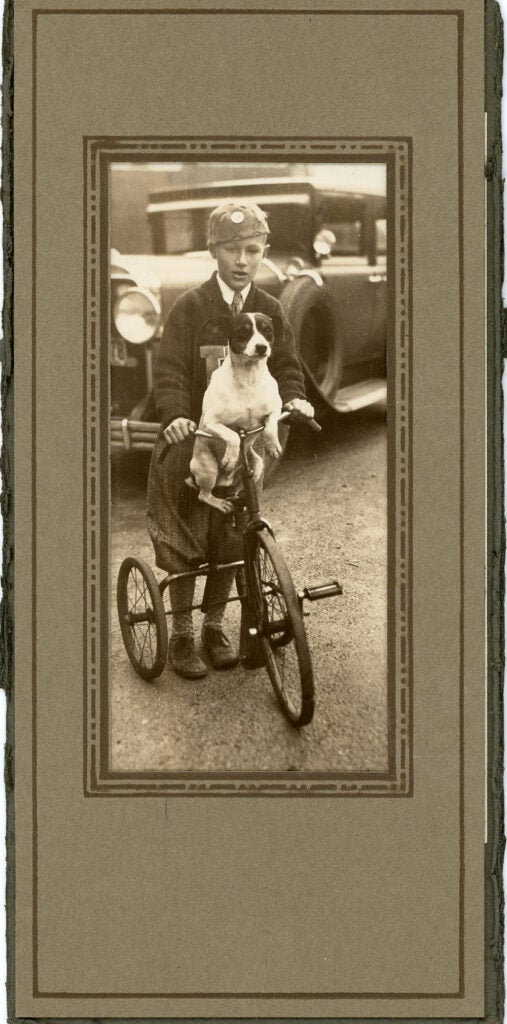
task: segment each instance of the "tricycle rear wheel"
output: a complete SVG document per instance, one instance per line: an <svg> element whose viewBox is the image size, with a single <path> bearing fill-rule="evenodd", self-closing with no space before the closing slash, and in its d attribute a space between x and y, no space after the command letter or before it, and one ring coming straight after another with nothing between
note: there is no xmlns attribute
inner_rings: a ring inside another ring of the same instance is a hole
<svg viewBox="0 0 507 1024"><path fill-rule="evenodd" d="M145 680L151 681L160 675L166 664L168 644L166 616L163 601L157 581L148 563L133 557L126 557L120 567L117 584L117 603L119 620L123 641L129 658L137 673Z"/></svg>

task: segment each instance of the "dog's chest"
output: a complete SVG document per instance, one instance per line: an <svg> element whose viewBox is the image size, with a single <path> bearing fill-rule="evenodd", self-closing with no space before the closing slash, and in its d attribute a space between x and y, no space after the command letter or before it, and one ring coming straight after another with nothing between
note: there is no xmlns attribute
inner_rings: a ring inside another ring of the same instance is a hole
<svg viewBox="0 0 507 1024"><path fill-rule="evenodd" d="M226 425L242 427L248 429L255 427L276 408L279 401L278 387L272 375L265 369L255 368L255 372L244 367L233 367L225 363L213 374L210 388L205 397L203 408L206 412L210 412Z"/></svg>
<svg viewBox="0 0 507 1024"><path fill-rule="evenodd" d="M224 421L234 425L241 426L246 429L253 428L273 410L273 395L268 395L262 387L258 388L245 387L237 389L234 393L229 393L227 397L227 407L224 411L225 417Z"/></svg>
<svg viewBox="0 0 507 1024"><path fill-rule="evenodd" d="M256 426L258 421L271 413L276 407L278 399L278 387L273 377L265 370L261 373L243 378L241 374L235 374L234 388L231 390L230 397L234 406L234 411L236 415L247 417L249 421L248 426Z"/></svg>

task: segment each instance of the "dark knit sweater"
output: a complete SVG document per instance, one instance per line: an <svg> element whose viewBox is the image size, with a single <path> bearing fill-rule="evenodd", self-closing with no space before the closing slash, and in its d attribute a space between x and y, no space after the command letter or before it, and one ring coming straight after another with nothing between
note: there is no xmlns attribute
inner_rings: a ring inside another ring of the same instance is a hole
<svg viewBox="0 0 507 1024"><path fill-rule="evenodd" d="M231 314L223 298L215 274L200 287L188 291L178 298L171 310L162 335L159 355L154 369L154 390L157 412L163 428L178 417L187 417L198 423L200 418L203 398L207 385L205 360L201 357L197 337L201 326L211 318ZM273 344L268 366L270 371L277 381L283 404L295 398L305 398L304 378L296 351L293 333L279 301L252 283L243 308L243 312L259 312L282 320L283 333Z"/></svg>

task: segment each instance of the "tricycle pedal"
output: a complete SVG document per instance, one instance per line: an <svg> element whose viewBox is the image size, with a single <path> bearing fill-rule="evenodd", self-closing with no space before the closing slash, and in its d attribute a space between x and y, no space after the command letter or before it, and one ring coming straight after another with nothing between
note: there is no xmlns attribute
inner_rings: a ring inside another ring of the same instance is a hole
<svg viewBox="0 0 507 1024"><path fill-rule="evenodd" d="M333 580L326 583L317 584L305 587L298 594L301 600L305 598L310 601L318 600L343 594L343 590L341 585L337 580Z"/></svg>

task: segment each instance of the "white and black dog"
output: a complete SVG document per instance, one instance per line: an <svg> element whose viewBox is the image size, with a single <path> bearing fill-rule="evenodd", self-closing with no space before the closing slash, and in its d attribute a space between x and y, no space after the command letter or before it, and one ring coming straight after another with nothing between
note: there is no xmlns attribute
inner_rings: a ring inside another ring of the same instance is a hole
<svg viewBox="0 0 507 1024"><path fill-rule="evenodd" d="M273 321L262 313L241 313L236 318L220 317L203 325L204 339L215 344L228 344L228 352L222 364L212 373L209 385L204 395L199 428L214 434L214 439L196 437L190 469L199 490L199 499L225 513L231 511L231 502L212 494L214 487L234 484L239 460L239 436L235 428L252 430L264 424L264 447L270 456L278 458L282 451L278 438L278 419L281 413L282 405L277 383L267 367L274 335ZM251 447L255 440L254 435L249 442L250 464L256 481L261 476L264 461Z"/></svg>

